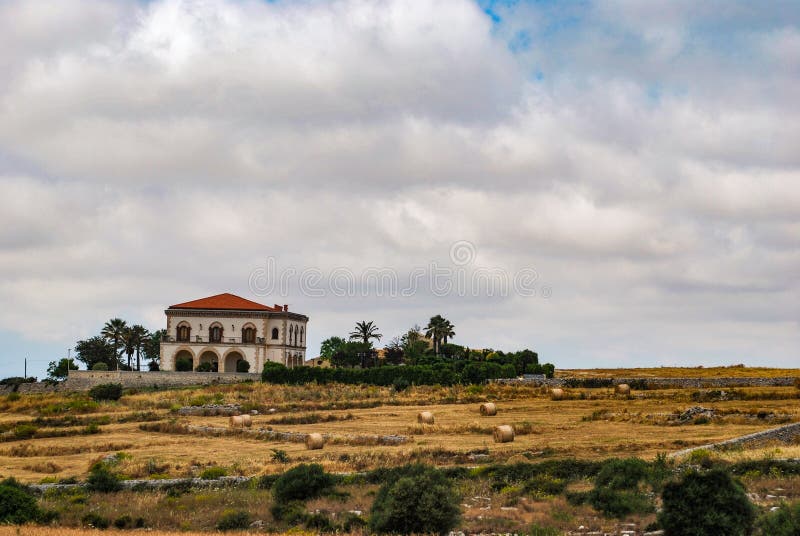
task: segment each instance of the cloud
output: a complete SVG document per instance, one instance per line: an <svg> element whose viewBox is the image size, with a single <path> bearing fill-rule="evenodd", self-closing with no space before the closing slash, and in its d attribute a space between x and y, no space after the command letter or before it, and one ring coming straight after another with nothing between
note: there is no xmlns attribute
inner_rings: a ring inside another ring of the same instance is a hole
<svg viewBox="0 0 800 536"><path fill-rule="evenodd" d="M796 46L800 14L791 3L770 10L739 2L649 4L622 2L559 4L518 2L492 6L493 20L479 4L463 0L423 3L406 0L306 2L175 0L104 2L4 2L0 12L0 180L5 195L0 200L0 321L4 331L63 346L93 333L110 316L125 316L158 329L168 304L228 290L252 297L250 274L273 257L284 271L393 268L402 278L433 263L453 268L449 246L464 239L478 252L469 269L534 270L537 275L535 296L437 295L424 285L413 297L311 298L292 286L287 296L263 296L263 301L287 303L311 316L311 353L322 338L347 331L356 320L375 319L387 337L440 312L457 324L457 341L472 346L533 347L561 366L745 361L782 365L789 349L800 347L797 322L800 220Z"/></svg>

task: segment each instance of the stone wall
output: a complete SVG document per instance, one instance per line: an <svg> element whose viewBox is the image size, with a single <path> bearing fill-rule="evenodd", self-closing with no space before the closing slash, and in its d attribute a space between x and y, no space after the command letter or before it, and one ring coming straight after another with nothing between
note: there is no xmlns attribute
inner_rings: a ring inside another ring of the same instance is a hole
<svg viewBox="0 0 800 536"><path fill-rule="evenodd" d="M21 383L16 391L21 394L38 394L55 392L63 389L63 387L59 384L43 382L35 382L31 383Z"/></svg>
<svg viewBox="0 0 800 536"><path fill-rule="evenodd" d="M70 371L68 379L62 384L64 390L79 391L84 391L101 384L118 383L127 388L162 387L173 387L197 385L222 384L236 383L246 381L260 381L260 374L254 373L217 373L161 371L147 372L125 371Z"/></svg>
<svg viewBox="0 0 800 536"><path fill-rule="evenodd" d="M791 424L768 430L754 433L719 442L686 449L670 454L670 457L679 457L700 450L714 450L751 445L768 441L780 441L786 443L792 443L800 434L800 422Z"/></svg>
<svg viewBox="0 0 800 536"><path fill-rule="evenodd" d="M597 378L598 381L609 381L613 384L629 384L633 386L645 384L651 389L678 388L722 388L745 387L775 387L792 386L800 377L733 377L699 378L666 378L645 377L641 378L615 378L611 379ZM569 387L569 381L592 381L592 378L555 378L543 380L539 379L517 378L490 380L494 382L506 384L517 384L540 385L556 387Z"/></svg>

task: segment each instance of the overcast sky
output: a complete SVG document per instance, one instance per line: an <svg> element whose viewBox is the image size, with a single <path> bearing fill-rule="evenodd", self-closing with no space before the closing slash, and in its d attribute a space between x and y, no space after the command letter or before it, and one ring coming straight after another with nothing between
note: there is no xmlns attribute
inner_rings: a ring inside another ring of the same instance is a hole
<svg viewBox="0 0 800 536"><path fill-rule="evenodd" d="M346 334L357 320L375 320L387 340L439 313L456 324L455 343L508 350L531 348L559 367L726 364L800 366L800 2L650 1L553 2L438 0L247 1L231 0L84 1L4 0L0 6L0 374L21 375L23 357L30 357L29 371L42 377L48 361L63 357L76 340L96 334L107 319L118 316L155 330L166 326L163 311L168 305L228 291L268 304L283 303L309 316L309 357L315 356L324 337ZM403 288L391 289L389 269Z"/></svg>

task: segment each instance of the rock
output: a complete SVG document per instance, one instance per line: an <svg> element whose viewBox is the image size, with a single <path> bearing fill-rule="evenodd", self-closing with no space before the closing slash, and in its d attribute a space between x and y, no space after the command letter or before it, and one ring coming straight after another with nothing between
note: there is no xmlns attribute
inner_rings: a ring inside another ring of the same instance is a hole
<svg viewBox="0 0 800 536"><path fill-rule="evenodd" d="M258 528L260 529L264 527L264 521L262 520L255 520L250 524L250 528Z"/></svg>

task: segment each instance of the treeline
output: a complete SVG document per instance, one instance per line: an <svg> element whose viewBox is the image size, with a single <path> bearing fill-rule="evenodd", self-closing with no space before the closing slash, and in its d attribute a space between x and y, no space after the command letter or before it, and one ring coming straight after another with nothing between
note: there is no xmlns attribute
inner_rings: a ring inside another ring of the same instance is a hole
<svg viewBox="0 0 800 536"><path fill-rule="evenodd" d="M436 385L477 384L492 379L517 377L517 370L512 363L502 363L494 361L452 361L431 359L429 363L413 365L388 365L366 368L340 368L306 367L288 368L281 364L270 362L265 364L262 374L262 380L267 383L286 384L302 384L311 382L324 383L364 384L383 386L393 386L399 390L411 385ZM553 374L553 365L542 365L542 373Z"/></svg>

